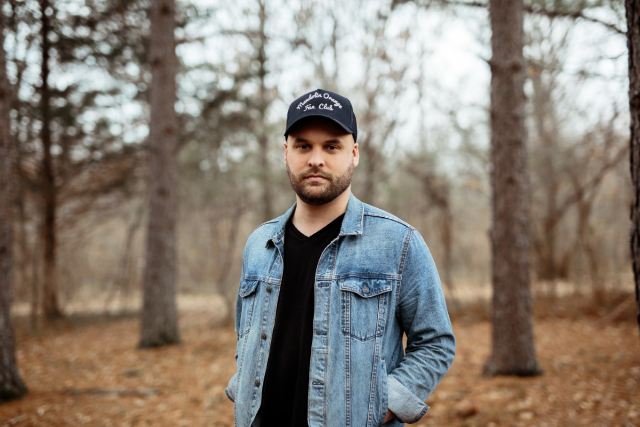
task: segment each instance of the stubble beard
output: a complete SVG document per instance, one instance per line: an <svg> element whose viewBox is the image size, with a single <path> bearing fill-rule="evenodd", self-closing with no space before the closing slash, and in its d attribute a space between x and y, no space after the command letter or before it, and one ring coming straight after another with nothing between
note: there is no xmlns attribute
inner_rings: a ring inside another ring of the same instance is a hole
<svg viewBox="0 0 640 427"><path fill-rule="evenodd" d="M286 167L292 188L299 198L304 202L310 205L318 206L323 205L332 201L342 194L350 185L355 167L352 162L343 174L336 176L332 175L318 168L311 168L297 175L292 173L287 162ZM313 174L321 175L329 182L321 187L321 186L305 180L305 178Z"/></svg>

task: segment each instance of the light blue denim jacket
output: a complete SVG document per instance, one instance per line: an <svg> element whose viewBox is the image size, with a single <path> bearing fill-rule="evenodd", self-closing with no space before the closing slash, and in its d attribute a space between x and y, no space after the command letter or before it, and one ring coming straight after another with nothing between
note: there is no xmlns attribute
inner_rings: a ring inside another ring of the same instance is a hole
<svg viewBox="0 0 640 427"><path fill-rule="evenodd" d="M425 242L416 229L386 212L361 202L351 194L339 235L323 252L317 267L314 294L314 332L311 354L308 399L308 422L310 427L321 426L381 426L389 408L398 417L384 425L398 426L419 421L429 409L425 402L448 370L455 356L455 342L436 266ZM295 208L295 204L286 214L262 225L249 237L243 253L243 266L236 307L235 327L238 337L236 358L237 370L229 382L225 393L234 402L235 424L240 427L260 425L256 415L261 404L262 385L268 357L278 357L278 349L270 347L283 270L285 224ZM408 338L403 350L403 332Z"/></svg>

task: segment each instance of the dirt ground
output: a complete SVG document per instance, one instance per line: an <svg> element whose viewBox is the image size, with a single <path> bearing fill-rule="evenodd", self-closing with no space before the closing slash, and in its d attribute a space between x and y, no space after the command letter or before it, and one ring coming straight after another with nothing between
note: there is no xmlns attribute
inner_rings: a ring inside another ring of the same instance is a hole
<svg viewBox="0 0 640 427"><path fill-rule="evenodd" d="M0 406L0 426L233 426L233 407L224 394L224 388L234 369L235 334L231 325L220 321L220 310L201 305L181 309L180 324L183 341L182 345L152 350L136 350L140 323L136 316L70 318L34 337L17 328L17 352L19 367L30 392L26 397ZM637 326L631 321L615 322L599 325L596 317L576 318L543 317L535 320L535 334L538 358L545 375L532 378L503 377L488 379L481 376L482 365L489 353L490 325L488 321L452 316L458 344L456 358L451 370L427 402L432 407L417 426L640 426L640 348Z"/></svg>

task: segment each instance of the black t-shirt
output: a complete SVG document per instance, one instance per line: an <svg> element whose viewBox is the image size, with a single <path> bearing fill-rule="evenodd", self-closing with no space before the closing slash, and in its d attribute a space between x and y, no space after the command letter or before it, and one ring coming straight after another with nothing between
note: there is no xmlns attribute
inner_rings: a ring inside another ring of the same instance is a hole
<svg viewBox="0 0 640 427"><path fill-rule="evenodd" d="M308 389L311 348L313 335L314 295L315 276L320 257L330 242L338 236L344 214L308 238L297 229L290 219L286 226L284 244L284 268L269 355L263 386L260 413L260 427L285 426L299 427L307 425Z"/></svg>

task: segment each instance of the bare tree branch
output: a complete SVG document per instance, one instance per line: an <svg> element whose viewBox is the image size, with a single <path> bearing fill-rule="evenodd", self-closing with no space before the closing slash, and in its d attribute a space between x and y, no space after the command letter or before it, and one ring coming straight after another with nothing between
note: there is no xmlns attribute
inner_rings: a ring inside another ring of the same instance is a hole
<svg viewBox="0 0 640 427"><path fill-rule="evenodd" d="M629 148L628 146L622 146L612 159L606 162L594 176L588 181L578 188L559 205L554 214L545 221L556 222L560 220L572 205L578 202L588 193L596 189L607 173L610 170L620 163L628 154Z"/></svg>
<svg viewBox="0 0 640 427"><path fill-rule="evenodd" d="M618 34L625 35L626 31L613 24L594 18L584 15L583 11L558 10L544 9L536 5L524 5L524 12L546 16L552 19L557 18L567 18L575 20L582 20L602 25L613 32ZM461 6L483 8L488 8L488 3L476 1L452 0L437 0L432 3L438 3L447 6ZM392 0L392 9L401 4L408 3L412 0ZM432 2L431 1L425 2L415 1L416 5L428 7Z"/></svg>

